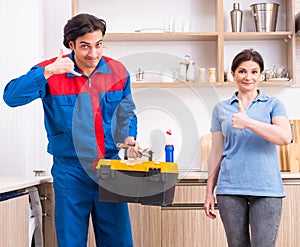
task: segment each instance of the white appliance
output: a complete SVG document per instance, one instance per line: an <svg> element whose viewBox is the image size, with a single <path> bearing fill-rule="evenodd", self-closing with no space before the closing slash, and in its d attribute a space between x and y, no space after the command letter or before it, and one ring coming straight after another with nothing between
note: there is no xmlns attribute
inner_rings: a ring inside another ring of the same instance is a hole
<svg viewBox="0 0 300 247"><path fill-rule="evenodd" d="M30 203L29 212L29 247L42 247L44 246L43 242L42 213L42 209L39 195L38 190L36 187L31 187L26 189L26 190L29 194L29 205Z"/></svg>

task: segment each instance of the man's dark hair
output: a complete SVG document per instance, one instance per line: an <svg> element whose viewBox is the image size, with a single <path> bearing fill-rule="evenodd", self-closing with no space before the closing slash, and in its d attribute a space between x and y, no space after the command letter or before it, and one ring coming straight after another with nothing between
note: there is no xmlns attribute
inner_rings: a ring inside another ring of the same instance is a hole
<svg viewBox="0 0 300 247"><path fill-rule="evenodd" d="M105 35L106 29L106 22L102 19L100 19L92 15L88 14L78 14L72 18L68 21L64 28L64 38L63 43L66 48L70 48L69 46L69 42L72 41L75 43L75 40L79 37L84 35L87 33L93 32L99 30L101 31L103 36Z"/></svg>

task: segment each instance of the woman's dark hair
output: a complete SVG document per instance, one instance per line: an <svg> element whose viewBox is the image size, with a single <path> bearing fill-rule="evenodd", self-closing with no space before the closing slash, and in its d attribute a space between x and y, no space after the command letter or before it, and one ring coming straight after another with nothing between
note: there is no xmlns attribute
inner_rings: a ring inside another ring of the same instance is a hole
<svg viewBox="0 0 300 247"><path fill-rule="evenodd" d="M78 14L72 18L68 21L64 28L64 38L63 43L66 48L69 48L69 42L72 41L75 43L75 40L79 37L84 35L87 33L93 32L99 30L101 31L103 36L105 35L106 29L106 22L102 19L100 19L92 15L88 14Z"/></svg>
<svg viewBox="0 0 300 247"><path fill-rule="evenodd" d="M252 61L256 62L259 66L260 67L260 71L261 73L264 69L264 62L262 56L256 51L252 49L246 49L237 54L233 60L231 68L231 71L234 72L240 64L246 61Z"/></svg>

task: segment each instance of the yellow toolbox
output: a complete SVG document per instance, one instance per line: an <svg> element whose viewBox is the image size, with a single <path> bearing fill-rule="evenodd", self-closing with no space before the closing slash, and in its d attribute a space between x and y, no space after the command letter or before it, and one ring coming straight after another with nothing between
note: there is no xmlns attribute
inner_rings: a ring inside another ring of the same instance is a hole
<svg viewBox="0 0 300 247"><path fill-rule="evenodd" d="M146 205L167 206L172 205L174 196L175 188L178 177L178 166L176 163L168 162L143 161L133 160L114 160L100 159L96 167L99 186L99 200L107 202L126 202L139 203Z"/></svg>

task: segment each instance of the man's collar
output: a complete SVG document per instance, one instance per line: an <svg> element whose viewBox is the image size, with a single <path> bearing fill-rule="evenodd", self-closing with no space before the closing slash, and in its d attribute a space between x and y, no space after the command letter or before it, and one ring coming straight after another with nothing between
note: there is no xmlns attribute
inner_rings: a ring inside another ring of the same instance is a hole
<svg viewBox="0 0 300 247"><path fill-rule="evenodd" d="M94 73L100 73L107 74L112 73L112 72L105 60L104 57L101 57L101 58ZM75 66L74 70L79 73L81 72L79 70L75 63L74 57L74 53L73 51L69 54L69 58L74 62ZM75 77L77 76L71 73L67 73L67 76L70 77Z"/></svg>

